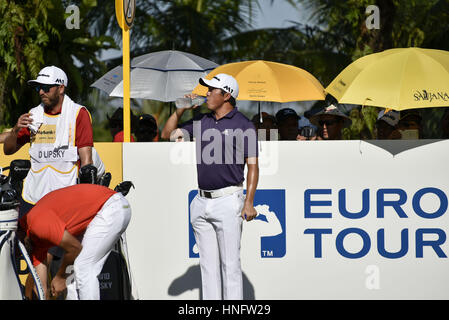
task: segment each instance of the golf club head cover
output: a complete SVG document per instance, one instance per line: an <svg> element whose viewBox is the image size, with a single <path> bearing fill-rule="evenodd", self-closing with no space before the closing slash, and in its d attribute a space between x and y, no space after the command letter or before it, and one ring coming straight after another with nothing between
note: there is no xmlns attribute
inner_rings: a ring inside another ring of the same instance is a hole
<svg viewBox="0 0 449 320"><path fill-rule="evenodd" d="M98 179L98 184L106 187L110 187L109 186L111 179L111 174L112 173L108 172L104 174Z"/></svg>
<svg viewBox="0 0 449 320"><path fill-rule="evenodd" d="M22 181L27 175L31 167L31 163L30 160L27 160L18 159L11 161L10 166L9 176L10 176L12 181Z"/></svg>
<svg viewBox="0 0 449 320"><path fill-rule="evenodd" d="M114 191L122 193L125 197L127 195L131 187L135 188L132 182L130 181L124 181L120 183L114 188Z"/></svg>
<svg viewBox="0 0 449 320"><path fill-rule="evenodd" d="M89 164L80 168L79 175L79 183L82 184L80 183L96 184L97 176L97 168L91 164Z"/></svg>

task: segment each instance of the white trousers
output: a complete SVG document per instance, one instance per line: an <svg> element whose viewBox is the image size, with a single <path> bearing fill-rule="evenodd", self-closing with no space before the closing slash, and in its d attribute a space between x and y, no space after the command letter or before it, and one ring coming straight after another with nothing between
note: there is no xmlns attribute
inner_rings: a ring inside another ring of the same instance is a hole
<svg viewBox="0 0 449 320"><path fill-rule="evenodd" d="M199 250L202 285L203 300L243 300L242 274L240 256L240 246L242 227L242 222L241 211L243 207L244 200L243 191L240 190L232 194L213 199L205 198L197 195L192 202L190 208L191 216L190 221L193 228L196 242Z"/></svg>
<svg viewBox="0 0 449 320"><path fill-rule="evenodd" d="M83 237L82 244L82 250L74 262L74 266L75 282L78 293L79 300L99 300L100 294L98 277L110 252L122 233L127 229L131 216L131 210L128 202L121 193L117 193L109 198L95 217L89 224Z"/></svg>

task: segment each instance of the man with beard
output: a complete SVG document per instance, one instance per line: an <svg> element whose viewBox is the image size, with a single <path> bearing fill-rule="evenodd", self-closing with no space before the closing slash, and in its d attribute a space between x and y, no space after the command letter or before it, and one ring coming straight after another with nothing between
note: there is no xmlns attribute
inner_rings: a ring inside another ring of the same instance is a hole
<svg viewBox="0 0 449 320"><path fill-rule="evenodd" d="M49 66L42 69L35 80L28 81L29 84L35 88L42 102L27 113L20 116L16 124L4 139L4 154L9 155L14 154L24 145L29 142L30 146L29 151L31 163L31 167L24 181L22 195L20 200L19 217L23 216L44 196L51 191L76 184L79 170L79 182L96 183L90 179L97 176L97 168L93 164L92 150L93 146L93 133L90 115L86 108L72 101L66 93L68 80L64 71L54 66ZM54 247L49 250L48 263L55 256L61 258L62 252L58 247Z"/></svg>
<svg viewBox="0 0 449 320"><path fill-rule="evenodd" d="M24 202L21 207L21 216L26 212L26 208L34 204L43 196L51 191L71 185L76 184L78 159L81 170L84 166L92 165L93 132L89 113L86 108L73 102L65 93L68 80L64 71L54 66L50 66L42 69L35 80L27 82L35 88L41 99L41 104L33 108L27 113L20 116L16 124L5 139L4 144L4 151L6 155L14 154L25 144L30 142L30 157L32 166L24 182L24 189L22 195Z"/></svg>

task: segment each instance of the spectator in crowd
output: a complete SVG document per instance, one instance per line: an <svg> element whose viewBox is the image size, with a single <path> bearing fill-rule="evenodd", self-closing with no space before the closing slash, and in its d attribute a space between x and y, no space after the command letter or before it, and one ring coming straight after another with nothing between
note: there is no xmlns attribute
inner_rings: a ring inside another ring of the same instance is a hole
<svg viewBox="0 0 449 320"><path fill-rule="evenodd" d="M279 131L279 140L296 140L298 133L298 121L299 117L294 109L288 108L284 108L279 110L276 114L276 121Z"/></svg>
<svg viewBox="0 0 449 320"><path fill-rule="evenodd" d="M337 108L335 105L331 104L321 111L311 116L310 120L312 124L316 125L320 133L321 139L326 140L342 140L342 130L345 128L351 126L352 120Z"/></svg>
<svg viewBox="0 0 449 320"><path fill-rule="evenodd" d="M311 124L308 118L302 115L298 121L298 134L296 140L300 141L311 140L317 140L319 137L317 133L317 128L315 125Z"/></svg>
<svg viewBox="0 0 449 320"><path fill-rule="evenodd" d="M397 129L397 126L399 121L400 113L397 111L390 109L382 109L378 114L377 120L375 124L376 126L376 133L377 139L381 140L390 139L400 139L401 137Z"/></svg>
<svg viewBox="0 0 449 320"><path fill-rule="evenodd" d="M150 142L157 141L158 139L158 128L156 120L152 115L148 114L143 114L139 116L138 121L137 127L135 131L135 135L138 142Z"/></svg>
<svg viewBox="0 0 449 320"><path fill-rule="evenodd" d="M404 110L400 112L400 118L398 124L398 130L401 136L401 140L405 140L422 139L422 117L420 111L416 109L410 109L408 110Z"/></svg>
<svg viewBox="0 0 449 320"><path fill-rule="evenodd" d="M261 112L253 116L251 120L255 127L257 131L259 141L264 141L277 140L278 137L276 120L275 117L265 112Z"/></svg>
<svg viewBox="0 0 449 320"><path fill-rule="evenodd" d="M108 124L108 126L114 143L115 142L123 142L124 140L123 121L123 108L119 107L115 111L110 118L107 114ZM131 123L131 132L130 141L134 143L135 139L133 136L134 129L136 125L136 116L132 113L134 112L130 111Z"/></svg>

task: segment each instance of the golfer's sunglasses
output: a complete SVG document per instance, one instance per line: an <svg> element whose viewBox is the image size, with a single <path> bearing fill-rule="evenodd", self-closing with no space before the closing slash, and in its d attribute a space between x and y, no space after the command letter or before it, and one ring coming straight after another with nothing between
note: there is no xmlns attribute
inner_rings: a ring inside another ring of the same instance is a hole
<svg viewBox="0 0 449 320"><path fill-rule="evenodd" d="M60 86L56 84L39 84L35 86L35 89L38 93L41 89L45 92L43 93L48 93L51 88L56 86Z"/></svg>

